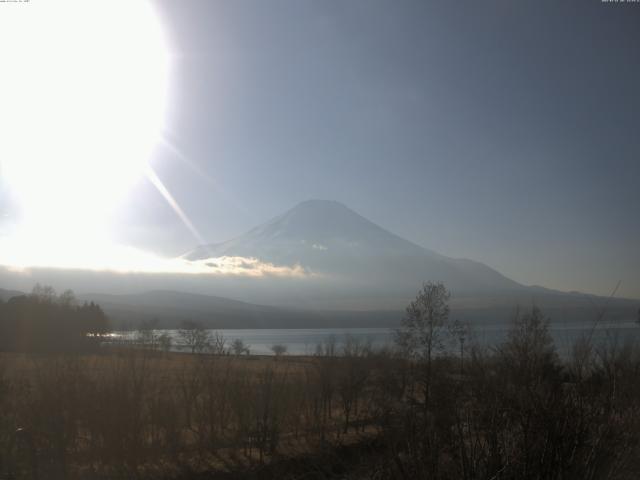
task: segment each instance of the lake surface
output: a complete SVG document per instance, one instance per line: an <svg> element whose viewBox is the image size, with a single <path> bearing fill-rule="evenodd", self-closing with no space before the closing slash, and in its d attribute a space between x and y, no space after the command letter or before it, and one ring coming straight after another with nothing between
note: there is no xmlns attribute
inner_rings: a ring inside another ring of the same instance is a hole
<svg viewBox="0 0 640 480"><path fill-rule="evenodd" d="M250 349L250 354L272 355L272 345L286 345L288 354L299 355L314 355L317 344L335 343L337 354L341 352L348 339L354 340L362 345L370 345L376 349L392 346L394 329L382 328L350 328L340 329L333 328L329 329L230 329L210 330L212 334L217 332L225 337L228 347L234 339L241 339ZM616 323L602 323L594 328L593 324L576 323L550 325L550 331L560 355L566 355L576 341L585 336L591 336L594 346L612 342L623 343L629 341L640 344L640 326L634 322L618 322ZM496 346L505 340L509 326L505 324L479 325L471 328L467 344L474 342L484 346ZM173 350L182 350L181 341L177 330L157 330L156 334L167 333L172 337ZM136 332L118 332L117 338L134 341L136 337ZM453 342L449 348L454 348Z"/></svg>

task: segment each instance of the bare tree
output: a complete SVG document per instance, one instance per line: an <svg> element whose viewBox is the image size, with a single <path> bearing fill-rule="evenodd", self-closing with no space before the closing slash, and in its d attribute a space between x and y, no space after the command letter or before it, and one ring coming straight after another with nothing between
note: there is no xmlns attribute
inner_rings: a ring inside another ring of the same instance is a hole
<svg viewBox="0 0 640 480"><path fill-rule="evenodd" d="M426 282L422 287L415 300L411 302L407 308L405 317L402 321L401 326L396 332L396 343L410 356L429 361L436 349L441 348L449 314L448 301L451 295L442 283Z"/></svg>
<svg viewBox="0 0 640 480"><path fill-rule="evenodd" d="M73 291L67 288L63 293L59 295L58 300L59 304L68 307L73 307L77 306L77 300Z"/></svg>
<svg viewBox="0 0 640 480"><path fill-rule="evenodd" d="M552 337L549 332L549 321L538 307L534 306L531 311L523 314L517 311L514 318L512 326L507 335L507 340L498 350L500 355L513 373L515 383L526 383L539 381L543 377L548 377L550 368L554 366L557 360L557 355Z"/></svg>
<svg viewBox="0 0 640 480"><path fill-rule="evenodd" d="M250 352L250 347L244 343L245 342L241 339L238 338L234 339L231 345L232 351L233 351L235 355L249 354Z"/></svg>
<svg viewBox="0 0 640 480"><path fill-rule="evenodd" d="M283 344L275 344L273 345L272 345L271 349L275 356L278 358L286 354L287 350L287 346Z"/></svg>
<svg viewBox="0 0 640 480"><path fill-rule="evenodd" d="M140 324L136 333L136 343L152 350L156 350L159 346L159 336L156 332L158 325L158 320L155 318L147 321L144 321Z"/></svg>
<svg viewBox="0 0 640 480"><path fill-rule="evenodd" d="M40 302L51 303L55 302L56 295L56 291L51 286L43 285L37 283L32 290L30 296Z"/></svg>
<svg viewBox="0 0 640 480"><path fill-rule="evenodd" d="M182 344L186 346L192 353L201 353L209 347L211 342L210 334L201 323L188 320L183 321L178 333Z"/></svg>
<svg viewBox="0 0 640 480"><path fill-rule="evenodd" d="M317 344L315 354L317 356L332 357L336 356L337 350L337 338L335 334L331 334L322 341Z"/></svg>
<svg viewBox="0 0 640 480"><path fill-rule="evenodd" d="M158 343L159 347L164 353L168 353L171 349L172 343L172 338L167 332L161 334L158 338Z"/></svg>
<svg viewBox="0 0 640 480"><path fill-rule="evenodd" d="M210 343L209 348L211 352L216 355L223 355L227 353L226 344L227 339L223 335L216 331L210 337Z"/></svg>
<svg viewBox="0 0 640 480"><path fill-rule="evenodd" d="M369 338L365 341L362 341L356 337L350 334L346 334L344 338L344 343L342 347L342 353L344 357L365 357L371 354L373 350L372 342Z"/></svg>
<svg viewBox="0 0 640 480"><path fill-rule="evenodd" d="M460 360L460 374L462 375L464 371L464 363L465 343L469 335L469 327L468 325L457 320L452 322L449 329L453 339L457 347L459 347Z"/></svg>
<svg viewBox="0 0 640 480"><path fill-rule="evenodd" d="M408 356L415 359L424 366L422 382L424 389L424 401L426 406L429 400L431 386L433 357L437 351L442 350L449 318L449 310L448 301L451 295L442 282L425 282L415 300L410 303L406 310L406 316L402 321L401 326L396 332L396 343Z"/></svg>

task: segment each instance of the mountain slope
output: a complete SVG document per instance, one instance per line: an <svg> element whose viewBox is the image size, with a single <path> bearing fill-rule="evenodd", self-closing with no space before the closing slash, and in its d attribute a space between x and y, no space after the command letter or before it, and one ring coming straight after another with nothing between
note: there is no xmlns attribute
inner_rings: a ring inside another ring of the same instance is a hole
<svg viewBox="0 0 640 480"><path fill-rule="evenodd" d="M251 230L238 238L222 243L201 246L183 256L188 259L195 260L223 256L256 257L263 261L281 265L300 265L314 273L337 279L345 279L373 287L393 286L393 288L409 286L415 287L425 280L444 281L454 292L461 293L522 290L523 286L507 278L484 264L470 260L449 258L415 244L388 231L361 216L339 202L319 200L309 200L301 203L287 212Z"/></svg>
<svg viewBox="0 0 640 480"><path fill-rule="evenodd" d="M24 293L16 290L10 290L0 289L0 300L3 301L7 301L11 298L17 296L24 295Z"/></svg>

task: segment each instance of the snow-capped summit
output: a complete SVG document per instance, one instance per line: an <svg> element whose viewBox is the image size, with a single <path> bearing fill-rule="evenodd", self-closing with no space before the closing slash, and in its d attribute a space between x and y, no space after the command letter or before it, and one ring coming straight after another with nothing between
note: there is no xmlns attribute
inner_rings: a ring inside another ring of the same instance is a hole
<svg viewBox="0 0 640 480"><path fill-rule="evenodd" d="M482 263L447 257L413 243L396 235L373 223L339 202L326 200L308 200L239 237L223 243L200 246L183 256L190 260L224 256L256 257L262 261L282 265L300 265L312 272L332 278L349 279L363 284L388 285L394 290L405 285L414 287L427 280L443 281L453 290L459 292L477 292L493 290L515 290L523 287Z"/></svg>

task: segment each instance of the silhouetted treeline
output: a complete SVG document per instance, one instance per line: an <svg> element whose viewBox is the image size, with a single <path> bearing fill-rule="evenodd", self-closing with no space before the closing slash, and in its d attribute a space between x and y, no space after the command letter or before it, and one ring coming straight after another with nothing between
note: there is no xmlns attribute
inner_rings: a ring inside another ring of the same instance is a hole
<svg viewBox="0 0 640 480"><path fill-rule="evenodd" d="M79 305L72 291L66 291L59 295L50 287L42 287L37 285L31 294L14 297L5 302L0 302L0 351L35 352L70 351L85 351L99 346L100 336L110 331L108 319L100 307L92 302Z"/></svg>

